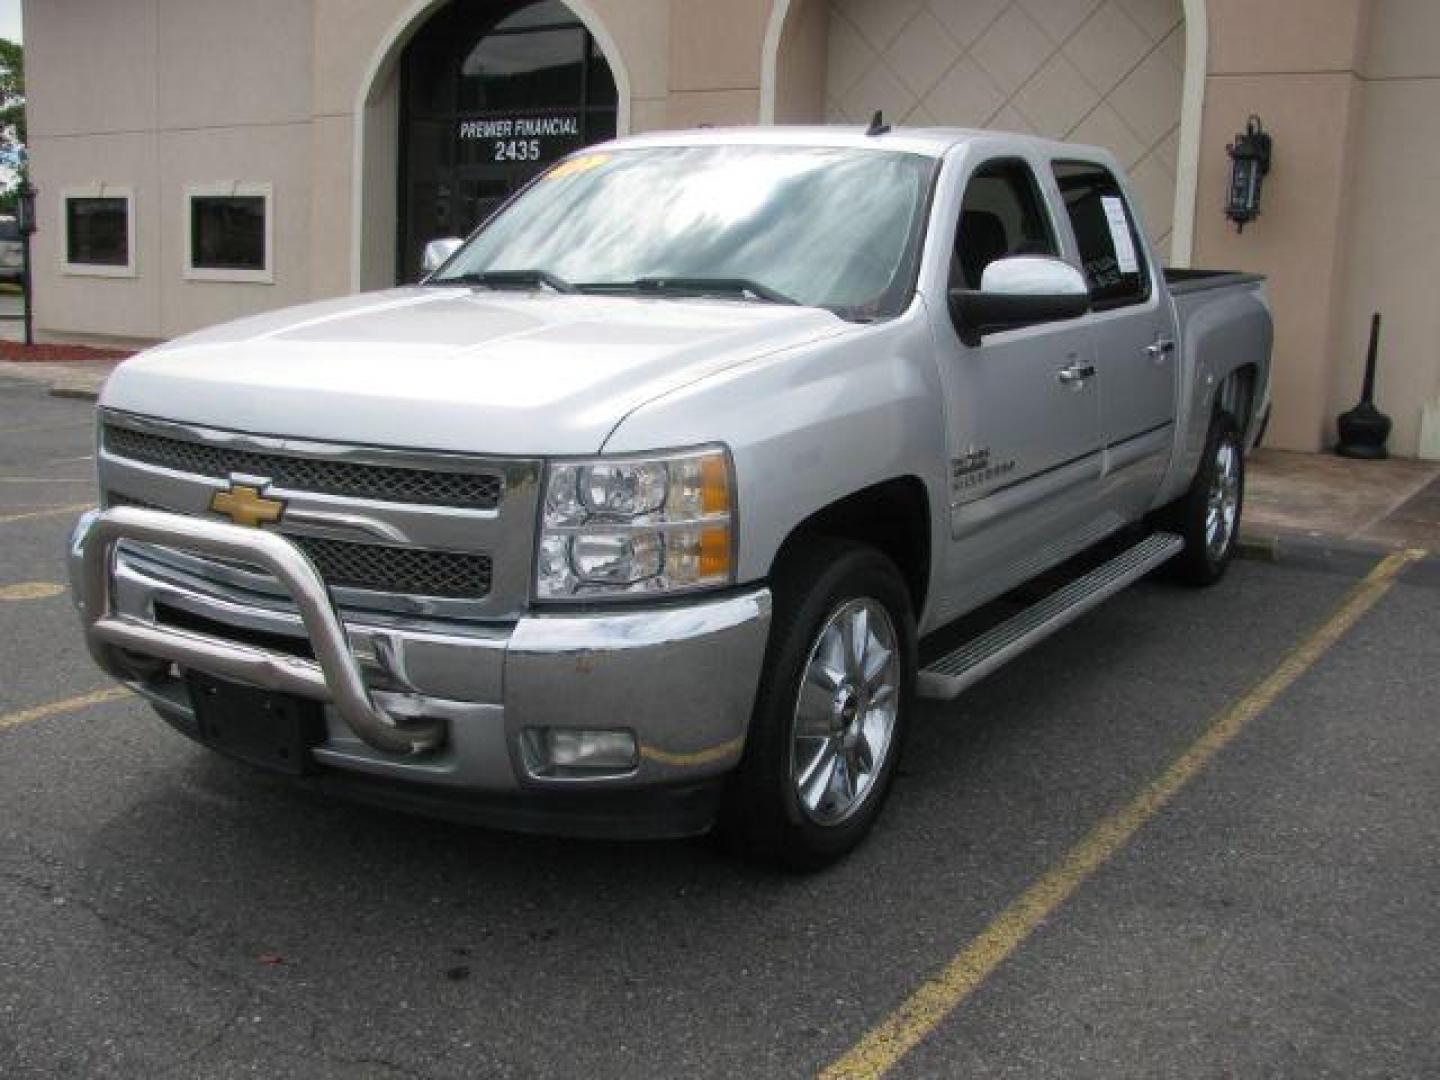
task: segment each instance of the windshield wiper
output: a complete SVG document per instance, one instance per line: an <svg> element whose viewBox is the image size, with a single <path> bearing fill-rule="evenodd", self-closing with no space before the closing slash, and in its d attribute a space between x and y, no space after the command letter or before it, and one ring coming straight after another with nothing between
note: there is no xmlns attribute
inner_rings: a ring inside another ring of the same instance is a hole
<svg viewBox="0 0 1440 1080"><path fill-rule="evenodd" d="M634 292L682 296L731 295L785 305L798 305L798 301L770 287L746 278L722 277L681 277L653 276L640 278L630 282L601 283L585 284L578 287L583 291L590 292Z"/></svg>
<svg viewBox="0 0 1440 1080"><path fill-rule="evenodd" d="M432 283L438 285L476 285L498 289L511 288L537 288L545 286L559 293L574 293L578 291L575 285L546 270L497 270L470 272L443 278L432 279Z"/></svg>

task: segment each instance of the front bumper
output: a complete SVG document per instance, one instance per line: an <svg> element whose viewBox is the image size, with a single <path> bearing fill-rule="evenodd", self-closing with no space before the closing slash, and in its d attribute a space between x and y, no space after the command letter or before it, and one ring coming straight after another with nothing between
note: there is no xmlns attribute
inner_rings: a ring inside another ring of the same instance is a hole
<svg viewBox="0 0 1440 1080"><path fill-rule="evenodd" d="M719 598L636 610L531 615L505 623L459 623L337 610L318 575L299 550L278 534L182 515L124 507L86 514L75 528L70 551L72 581L89 648L101 667L139 691L178 729L194 735L195 723L182 671L192 669L323 702L328 736L312 754L327 775L362 795L460 816L549 831L632 834L695 831L695 826L591 827L630 812L604 807L664 807L667 790L684 802L735 766L742 751L768 635L771 595L763 588ZM526 733L541 728L624 729L635 735L639 760L624 770L554 775L533 762ZM192 576L146 554L145 544L169 547L263 566L284 584L292 602L282 603ZM554 809L555 827L547 830L547 808Z"/></svg>

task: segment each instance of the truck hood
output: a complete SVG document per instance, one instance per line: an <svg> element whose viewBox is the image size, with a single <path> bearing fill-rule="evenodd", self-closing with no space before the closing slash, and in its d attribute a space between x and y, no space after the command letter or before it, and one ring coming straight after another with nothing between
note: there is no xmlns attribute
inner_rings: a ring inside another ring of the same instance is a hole
<svg viewBox="0 0 1440 1080"><path fill-rule="evenodd" d="M424 286L350 297L252 317L177 339L122 363L104 388L102 406L166 419L262 434L418 449L513 455L594 453L628 412L657 397L733 365L853 328L825 310L720 300L585 296Z"/></svg>

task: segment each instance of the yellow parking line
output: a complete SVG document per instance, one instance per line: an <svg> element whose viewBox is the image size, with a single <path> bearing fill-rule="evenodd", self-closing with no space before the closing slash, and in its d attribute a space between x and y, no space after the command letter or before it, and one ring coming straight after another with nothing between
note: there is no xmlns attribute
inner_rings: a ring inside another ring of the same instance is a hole
<svg viewBox="0 0 1440 1080"><path fill-rule="evenodd" d="M130 692L123 687L115 686L82 695L33 707L8 714L0 715L0 732L35 721L114 701L128 696Z"/></svg>
<svg viewBox="0 0 1440 1080"><path fill-rule="evenodd" d="M13 601L27 601L53 598L65 592L65 586L53 582L32 581L15 583L10 585L0 585L0 602Z"/></svg>
<svg viewBox="0 0 1440 1080"><path fill-rule="evenodd" d="M1388 592L1406 566L1427 554L1413 550L1394 553L1380 562L1306 639L1296 646L1261 683L1224 711L1188 750L1125 806L1101 821L1092 831L1030 886L929 980L820 1075L825 1080L880 1078L960 1006L1027 938L1254 719L1268 708L1301 677Z"/></svg>
<svg viewBox="0 0 1440 1080"><path fill-rule="evenodd" d="M93 508L93 502L60 506L38 508L6 515L0 515L0 525L45 517L79 513Z"/></svg>

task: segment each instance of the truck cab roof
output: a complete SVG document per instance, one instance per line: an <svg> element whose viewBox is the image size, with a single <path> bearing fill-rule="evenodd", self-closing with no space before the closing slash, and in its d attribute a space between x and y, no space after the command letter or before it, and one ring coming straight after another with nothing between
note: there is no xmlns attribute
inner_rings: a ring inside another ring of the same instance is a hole
<svg viewBox="0 0 1440 1080"><path fill-rule="evenodd" d="M808 147L827 147L899 151L940 158L956 147L969 143L1003 144L1013 150L1028 148L1044 155L1105 161L1111 157L1103 148L1053 140L1025 134L977 129L942 127L898 127L872 136L864 126L780 126L743 126L663 131L624 137L588 148L588 152L609 149L721 145L762 145Z"/></svg>

